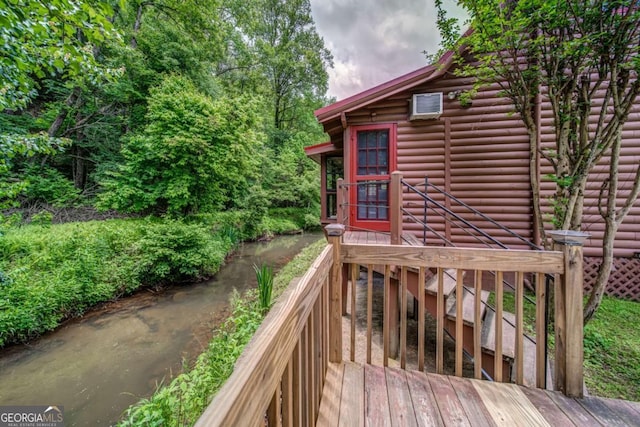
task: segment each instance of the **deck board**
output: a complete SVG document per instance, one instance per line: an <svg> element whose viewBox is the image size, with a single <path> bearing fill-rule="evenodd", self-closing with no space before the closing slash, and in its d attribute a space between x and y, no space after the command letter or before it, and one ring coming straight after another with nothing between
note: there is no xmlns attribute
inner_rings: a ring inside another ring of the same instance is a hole
<svg viewBox="0 0 640 427"><path fill-rule="evenodd" d="M386 369L387 391L392 423L393 427L417 427L416 418L412 403L406 376L404 370L398 369Z"/></svg>
<svg viewBox="0 0 640 427"><path fill-rule="evenodd" d="M623 427L628 425L627 422L617 415L616 411L613 410L600 399L598 399L591 397L585 397L584 399L580 399L578 402L601 423L604 425L614 427Z"/></svg>
<svg viewBox="0 0 640 427"><path fill-rule="evenodd" d="M398 368L356 364L351 362L339 364L330 363L327 375L317 422L317 426L439 426L560 426L640 426L640 414L637 403L591 397L580 399L568 398L560 393L518 386L514 384L495 383L481 380L452 377L416 371L405 371Z"/></svg>
<svg viewBox="0 0 640 427"><path fill-rule="evenodd" d="M345 362L344 373L344 377L342 387L341 403L340 407L339 426L352 427L364 426L364 370L362 365L350 362Z"/></svg>
<svg viewBox="0 0 640 427"><path fill-rule="evenodd" d="M522 390L528 398L543 416L547 422L555 427L572 427L575 425L569 418L554 402L543 390L526 387L523 387Z"/></svg>
<svg viewBox="0 0 640 427"><path fill-rule="evenodd" d="M449 379L456 392L461 403L469 419L470 424L474 427L489 426L497 426L487 408L483 403L478 392L472 383L466 379L457 377L450 377Z"/></svg>
<svg viewBox="0 0 640 427"><path fill-rule="evenodd" d="M391 239L390 234L385 232L363 231L346 231L343 236L343 242L349 244L361 244L384 245L390 245ZM420 240L410 233L403 233L402 238L402 245L411 246L424 246Z"/></svg>
<svg viewBox="0 0 640 427"><path fill-rule="evenodd" d="M502 426L546 426L551 426L542 415L527 398L517 385L501 383L490 383L486 381L478 380L468 380L473 382L473 385L478 392L482 401L487 407L496 424Z"/></svg>
<svg viewBox="0 0 640 427"><path fill-rule="evenodd" d="M418 426L423 427L440 427L445 425L440 414L432 388L426 376L416 371L407 371L406 375L411 395Z"/></svg>
<svg viewBox="0 0 640 427"><path fill-rule="evenodd" d="M392 427L389 402L384 368L372 365L365 365L365 383L368 386L364 388L365 398L365 426Z"/></svg>

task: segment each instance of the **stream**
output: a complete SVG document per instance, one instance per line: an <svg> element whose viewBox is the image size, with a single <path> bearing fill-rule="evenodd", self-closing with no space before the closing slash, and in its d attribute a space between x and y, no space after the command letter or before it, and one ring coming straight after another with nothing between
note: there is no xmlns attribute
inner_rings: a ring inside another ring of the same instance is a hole
<svg viewBox="0 0 640 427"><path fill-rule="evenodd" d="M321 238L321 233L278 237L269 242L245 243L211 281L190 285L174 286L160 293L144 291L91 312L79 319L68 322L53 332L28 344L11 347L0 352L0 405L59 405L64 407L65 426L107 426L116 423L125 409L142 398L150 396L160 383L169 383L171 378L181 372L184 361L192 362L204 349L212 336L212 329L229 315L229 300L235 288L240 292L256 286L253 264L267 263L276 270L283 266L305 247Z"/></svg>

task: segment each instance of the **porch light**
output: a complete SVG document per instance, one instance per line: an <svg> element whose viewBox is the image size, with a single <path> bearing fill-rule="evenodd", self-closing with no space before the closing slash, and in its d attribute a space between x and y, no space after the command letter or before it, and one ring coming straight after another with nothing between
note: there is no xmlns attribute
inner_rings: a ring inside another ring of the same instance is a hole
<svg viewBox="0 0 640 427"><path fill-rule="evenodd" d="M572 246L575 245L583 246L586 239L592 236L588 233L580 231L568 230L554 230L547 232L552 238L555 243Z"/></svg>

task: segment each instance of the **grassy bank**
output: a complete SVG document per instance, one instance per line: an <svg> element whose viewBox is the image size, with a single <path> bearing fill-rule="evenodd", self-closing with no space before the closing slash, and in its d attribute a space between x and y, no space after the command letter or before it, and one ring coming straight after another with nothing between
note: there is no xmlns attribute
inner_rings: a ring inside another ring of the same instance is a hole
<svg viewBox="0 0 640 427"><path fill-rule="evenodd" d="M594 318L587 325L584 332L585 365L585 382L590 393L594 395L613 398L640 401L640 329L637 324L640 319L640 303L622 300L605 296L602 303Z"/></svg>
<svg viewBox="0 0 640 427"><path fill-rule="evenodd" d="M33 225L1 229L0 248L0 346L26 341L55 328L66 319L80 315L97 304L115 299L145 287L159 287L168 283L199 280L211 276L220 268L228 254L239 241L287 231L300 230L303 226L291 212L279 212L257 220L248 212L228 212L201 216L181 221L155 218L139 219L119 219L43 226Z"/></svg>
<svg viewBox="0 0 640 427"><path fill-rule="evenodd" d="M181 374L168 384L158 389L153 396L128 409L120 426L152 425L175 426L192 425L201 415L213 396L231 374L236 360L262 321L262 314L255 298L255 292L251 291L242 297L236 296L233 301L233 314L219 330L206 351L200 355L192 369ZM306 248L280 271L275 277L273 295L274 299L281 294L293 278L303 275L327 243L321 240Z"/></svg>

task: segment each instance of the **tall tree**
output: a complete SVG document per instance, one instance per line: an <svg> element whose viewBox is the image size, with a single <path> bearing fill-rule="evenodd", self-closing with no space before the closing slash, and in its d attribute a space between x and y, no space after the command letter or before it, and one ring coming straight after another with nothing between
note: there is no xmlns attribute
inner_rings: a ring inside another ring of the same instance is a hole
<svg viewBox="0 0 640 427"><path fill-rule="evenodd" d="M100 206L127 212L166 213L176 216L205 211L234 207L237 201L247 196L252 173L256 174L262 140L261 134L254 130L260 126L252 98L222 99L214 100L198 91L191 81L184 77L172 75L165 78L159 87L152 89L149 101L148 123L143 131L127 138L123 148L124 161L114 170L109 173L103 184L105 191L100 194Z"/></svg>
<svg viewBox="0 0 640 427"><path fill-rule="evenodd" d="M567 0L460 0L471 17L473 31L461 40L479 62L473 68L467 66L462 73L477 77L477 84L498 83L513 103L528 130L530 142L531 182L533 191L535 219L545 242L540 190L535 162L539 155L553 166L556 190L552 200L555 215L553 224L561 229L580 230L583 218L585 189L596 165L605 158L609 166L608 174L601 189L599 210L606 225L602 245L603 255L596 281L585 308L584 317L585 323L591 318L599 306L611 272L615 234L640 193L640 168L637 164L631 182L621 179L618 170L623 141L622 129L640 92L640 7L635 0L595 0L589 1ZM551 148L543 146L539 138L539 122L534 119L535 103L541 97L551 105L556 144ZM444 20L443 30L450 30L450 21Z"/></svg>
<svg viewBox="0 0 640 427"><path fill-rule="evenodd" d="M325 48L323 39L317 33L311 14L310 0L260 0L251 3L251 9L240 16L240 22L249 39L250 48L253 52L257 70L266 83L266 95L272 105L273 125L276 130L293 129L300 118L299 102L305 98L320 99L325 95L328 83L327 67L332 66L332 54Z"/></svg>

